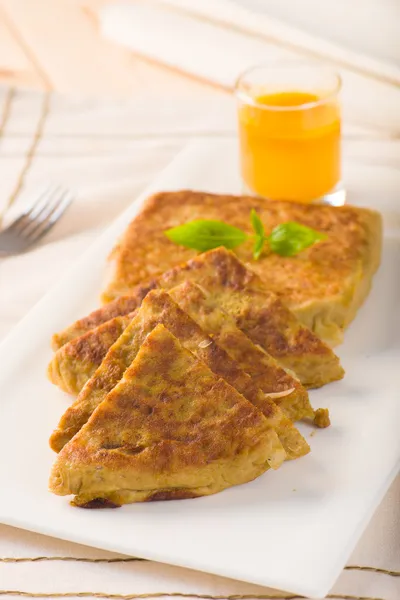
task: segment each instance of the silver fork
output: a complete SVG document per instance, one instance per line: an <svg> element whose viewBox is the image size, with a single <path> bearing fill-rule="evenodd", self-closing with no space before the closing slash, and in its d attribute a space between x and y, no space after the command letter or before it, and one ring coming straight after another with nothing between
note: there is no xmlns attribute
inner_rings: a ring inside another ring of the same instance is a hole
<svg viewBox="0 0 400 600"><path fill-rule="evenodd" d="M42 192L30 208L24 212L17 218L6 228L0 231L0 255L4 255L17 254L23 252L36 243L56 224L74 198L73 194L66 188L60 185L51 185Z"/></svg>

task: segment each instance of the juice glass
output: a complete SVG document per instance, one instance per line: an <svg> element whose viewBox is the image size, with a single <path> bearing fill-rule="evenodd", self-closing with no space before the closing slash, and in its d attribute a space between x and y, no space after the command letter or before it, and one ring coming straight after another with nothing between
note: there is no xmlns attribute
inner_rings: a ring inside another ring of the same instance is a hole
<svg viewBox="0 0 400 600"><path fill-rule="evenodd" d="M246 192L275 200L286 200L309 203L316 202L327 202L335 205L344 204L344 193L337 191L341 176L341 125L339 95L341 84L340 76L323 66L293 62L257 66L249 69L239 77L235 89L238 105L241 175Z"/></svg>

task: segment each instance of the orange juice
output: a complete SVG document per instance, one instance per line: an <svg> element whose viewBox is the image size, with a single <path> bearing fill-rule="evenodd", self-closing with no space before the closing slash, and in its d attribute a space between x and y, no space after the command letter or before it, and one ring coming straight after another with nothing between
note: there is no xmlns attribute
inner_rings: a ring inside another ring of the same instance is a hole
<svg viewBox="0 0 400 600"><path fill-rule="evenodd" d="M298 91L283 92L256 96L249 103L243 102L239 104L239 130L242 176L244 182L251 192L272 199L284 199L303 202L311 202L330 192L340 180L340 132L341 128L339 104L337 98L320 98L315 94Z"/></svg>

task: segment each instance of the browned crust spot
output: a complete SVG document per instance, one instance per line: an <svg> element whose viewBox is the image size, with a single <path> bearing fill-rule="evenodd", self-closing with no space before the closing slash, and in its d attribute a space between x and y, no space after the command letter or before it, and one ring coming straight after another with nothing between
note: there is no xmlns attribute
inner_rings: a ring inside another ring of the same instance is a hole
<svg viewBox="0 0 400 600"><path fill-rule="evenodd" d="M92 500L82 504L78 504L74 502L74 500L71 501L71 505L74 506L85 509L101 509L110 508L112 509L119 508L121 505L115 503L105 498L96 498Z"/></svg>
<svg viewBox="0 0 400 600"><path fill-rule="evenodd" d="M161 490L153 493L146 498L145 502L162 501L179 500L188 499L192 499L200 496L193 491L189 490L170 489L172 490Z"/></svg>

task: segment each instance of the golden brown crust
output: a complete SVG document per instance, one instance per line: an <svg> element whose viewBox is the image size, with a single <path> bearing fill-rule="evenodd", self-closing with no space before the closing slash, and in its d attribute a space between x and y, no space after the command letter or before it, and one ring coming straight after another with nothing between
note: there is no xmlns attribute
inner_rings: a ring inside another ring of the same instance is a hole
<svg viewBox="0 0 400 600"><path fill-rule="evenodd" d="M219 248L198 256L184 264L171 269L152 282L152 286L168 290L186 281L194 281L206 289L210 296L218 302L219 306L234 318L237 326L245 332L255 344L259 344L285 368L293 371L301 382L308 387L316 387L343 377L344 373L337 358L330 348L309 330L301 325L296 318L273 293L266 289L259 277L236 258L234 254L224 248ZM139 286L132 294L139 304L143 296L143 286ZM113 310L117 310L119 302L125 302L125 298L113 301ZM101 320L102 309L98 309L96 319Z"/></svg>
<svg viewBox="0 0 400 600"><path fill-rule="evenodd" d="M371 279L379 264L381 241L381 218L377 212L352 206L334 207L273 201L250 197L240 197L182 190L177 192L161 192L148 199L142 211L128 227L112 256L114 271L113 278L104 294L104 300L108 302L116 297L129 293L137 284L195 256L195 251L175 245L166 238L164 230L197 218L222 220L251 233L250 210L254 207L266 227L267 233L278 224L289 221L295 221L327 234L327 239L295 257L283 257L273 254L265 254L257 261L252 260L252 244L250 240L235 250L239 258L257 272L269 289L278 295L298 316L302 322L328 341L337 342L341 336L341 330L350 322L369 290Z"/></svg>
<svg viewBox="0 0 400 600"><path fill-rule="evenodd" d="M290 424L273 401L267 398L253 381L250 376L240 369L237 363L204 332L199 325L174 302L168 293L162 290L153 290L147 295L135 317L118 340L110 349L103 362L72 405L63 415L57 428L50 437L50 445L54 451L59 452L62 448L80 429L88 420L95 409L118 383L136 356L147 335L160 323L169 329L179 340L181 344L200 359L216 374L224 379L253 404L259 408L268 420L268 425L277 430L279 438L281 429L290 458L303 455L308 452L309 448L304 439L291 423ZM300 403L296 397L297 418L313 417L314 413L307 398ZM270 464L274 469L285 459L284 453L277 451L270 457Z"/></svg>
<svg viewBox="0 0 400 600"><path fill-rule="evenodd" d="M97 408L87 423L59 454L50 476L50 490L59 495L78 494L77 504L85 504L102 499L117 504L165 497L167 493L175 495L192 493L197 496L214 493L258 477L268 468L268 456L278 439L259 410L180 345L179 341L162 325L158 325L147 337L134 361L120 382Z"/></svg>
<svg viewBox="0 0 400 600"><path fill-rule="evenodd" d="M52 339L52 349L56 351L74 339L83 335L89 331L108 321L112 321L114 318L131 314L133 315L135 311L140 305L141 301L152 287L150 283L147 287L142 287L142 296L138 292L133 296L129 296L119 299L119 303L111 303L101 308L94 311L87 316L76 321L73 325L54 335Z"/></svg>
<svg viewBox="0 0 400 600"><path fill-rule="evenodd" d="M186 281L193 281L205 288L211 299L215 300L223 310L233 317L238 327L243 330L254 343L258 344L277 360L285 368L293 371L302 383L308 387L316 387L343 377L344 373L338 359L331 349L308 329L304 327L276 295L266 289L259 277L235 257L233 253L222 247L198 256L184 264L173 268L161 275L157 280L160 287L169 289Z"/></svg>
<svg viewBox="0 0 400 600"><path fill-rule="evenodd" d="M240 367L244 371L250 375L254 383L265 393L276 393L293 390L287 395L279 397L273 400L293 420L297 420L314 417L314 412L309 402L308 393L299 381L282 368L275 359L259 346L254 344L248 336L237 327L234 319L219 308L216 299L211 297L205 290L193 282L187 281L168 292L178 305L198 323L204 331L214 339Z"/></svg>
<svg viewBox="0 0 400 600"><path fill-rule="evenodd" d="M101 363L111 346L120 336L133 317L134 313L128 315L116 317L101 324L98 328L90 330L81 336L71 340L61 347L55 354L48 367L47 373L50 381L66 392L75 395L79 394L86 383L92 376Z"/></svg>

